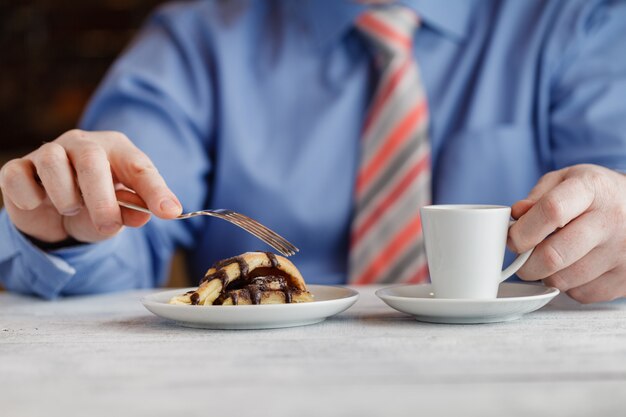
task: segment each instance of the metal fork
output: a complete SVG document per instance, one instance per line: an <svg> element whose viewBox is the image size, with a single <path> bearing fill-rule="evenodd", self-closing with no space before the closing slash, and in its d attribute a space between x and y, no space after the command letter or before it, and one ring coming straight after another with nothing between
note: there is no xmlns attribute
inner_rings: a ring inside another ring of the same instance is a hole
<svg viewBox="0 0 626 417"><path fill-rule="evenodd" d="M204 210L181 214L173 219L186 219L202 215L216 217L227 221L238 226L266 243L274 248L283 255L288 257L294 254L300 250L284 238L260 223L242 214L226 209L212 209L210 210ZM152 214L152 212L146 208L138 205L118 200L118 204L123 207L142 212Z"/></svg>

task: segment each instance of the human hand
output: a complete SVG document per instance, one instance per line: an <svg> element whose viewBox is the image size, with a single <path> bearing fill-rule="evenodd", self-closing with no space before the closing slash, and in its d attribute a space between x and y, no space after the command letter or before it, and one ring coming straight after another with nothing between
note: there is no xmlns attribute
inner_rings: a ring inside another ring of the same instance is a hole
<svg viewBox="0 0 626 417"><path fill-rule="evenodd" d="M517 273L520 278L531 281L543 279L546 284L560 289L576 300L585 303L607 301L626 296L626 175L595 165L577 165L549 173L542 177L526 199L518 202L512 206L512 217L520 219L510 228L508 246L519 254L537 245L531 257Z"/></svg>
<svg viewBox="0 0 626 417"><path fill-rule="evenodd" d="M169 189L148 157L142 152L123 134L116 132L91 132L72 130L23 157L9 161L0 169L0 186L8 215L17 228L25 234L45 242L60 242L70 237L83 242L96 242L117 234L125 226L139 227L150 219L148 214L122 208L116 202L117 198L138 204L144 204L159 217L171 218L181 213L181 204Z"/></svg>

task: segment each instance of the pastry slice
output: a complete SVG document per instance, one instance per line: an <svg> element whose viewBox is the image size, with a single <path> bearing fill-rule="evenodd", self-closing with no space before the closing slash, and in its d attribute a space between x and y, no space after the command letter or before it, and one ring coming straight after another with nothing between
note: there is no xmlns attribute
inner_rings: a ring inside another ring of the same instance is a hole
<svg viewBox="0 0 626 417"><path fill-rule="evenodd" d="M172 298L168 303L173 304L202 305L233 305L299 303L313 301L313 296L307 289L303 278L297 268L287 259L269 252L249 252L235 257L219 261L208 270L198 289Z"/></svg>

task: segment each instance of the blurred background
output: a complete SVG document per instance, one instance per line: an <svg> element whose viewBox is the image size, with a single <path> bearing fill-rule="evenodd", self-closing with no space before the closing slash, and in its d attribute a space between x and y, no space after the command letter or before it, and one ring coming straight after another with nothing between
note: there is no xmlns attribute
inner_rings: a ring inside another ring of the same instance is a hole
<svg viewBox="0 0 626 417"><path fill-rule="evenodd" d="M0 166L10 159L23 155L38 147L45 141L53 140L65 131L75 127L85 104L112 62L128 43L152 9L163 0L0 0L0 107ZM177 255L173 268L179 271L170 285L186 285L181 257Z"/></svg>
<svg viewBox="0 0 626 417"><path fill-rule="evenodd" d="M0 125L2 129L0 144L3 153L7 152L22 153L56 137L64 131L75 127L84 105L111 63L126 45L151 10L162 0L0 0L0 49L2 53L0 60Z"/></svg>

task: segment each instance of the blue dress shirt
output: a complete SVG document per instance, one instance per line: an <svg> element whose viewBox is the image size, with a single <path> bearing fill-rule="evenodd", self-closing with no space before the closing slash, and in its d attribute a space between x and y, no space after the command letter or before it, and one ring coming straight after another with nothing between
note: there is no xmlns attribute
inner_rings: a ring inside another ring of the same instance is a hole
<svg viewBox="0 0 626 417"><path fill-rule="evenodd" d="M282 234L302 249L293 259L309 283L334 284L345 282L349 227L353 208L353 184L358 162L359 134L377 78L368 46L353 29L353 21L366 6L351 1L315 0L307 1L198 1L162 6L112 68L92 100L80 125L85 130L121 130L151 157L186 209L227 208L246 213ZM584 162L626 170L626 4L618 1L416 1L402 2L414 8L424 22L415 36L414 49L428 96L433 163L433 194L435 203L487 203L508 205L526 196L541 175L552 170ZM257 249L269 250L262 242L226 222L210 218L187 221L152 220L143 229L127 229L109 241L44 253L21 235L2 212L0 219L0 280L7 289L50 297L156 286L164 282L173 250L182 247L189 253L190 271L198 279L215 260Z"/></svg>

